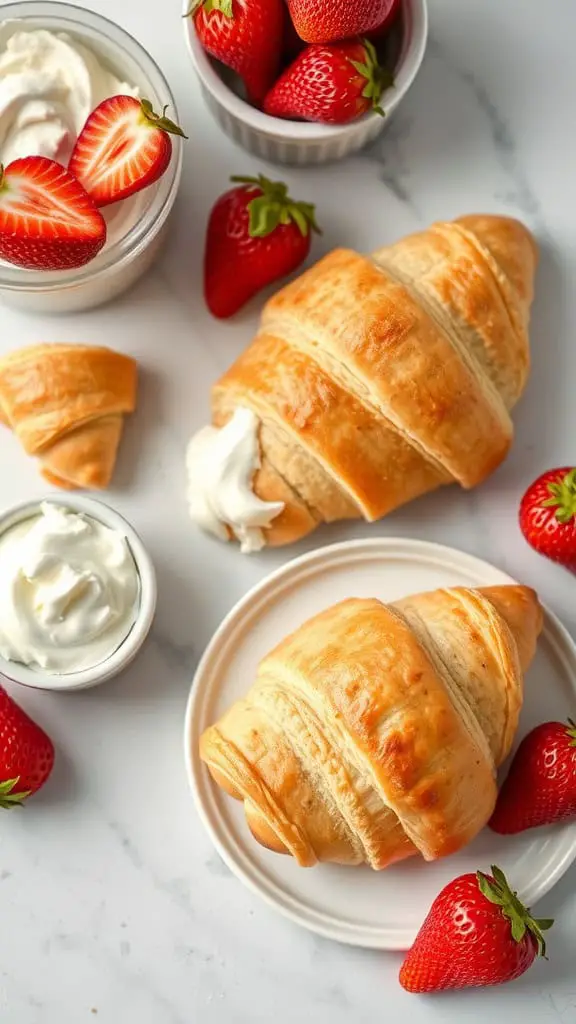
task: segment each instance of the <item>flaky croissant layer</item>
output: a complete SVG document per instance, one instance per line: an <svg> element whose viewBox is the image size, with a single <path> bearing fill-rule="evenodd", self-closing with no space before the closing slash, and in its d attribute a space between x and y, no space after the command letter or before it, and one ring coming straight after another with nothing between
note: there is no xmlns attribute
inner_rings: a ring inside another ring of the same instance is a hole
<svg viewBox="0 0 576 1024"><path fill-rule="evenodd" d="M479 589L453 588L417 595L386 605L375 599L348 599L307 621L263 659L250 692L201 736L200 753L216 782L235 799L243 801L247 822L256 840L273 851L292 855L303 867L326 861L354 865L365 863L378 870L418 852L428 861L453 853L473 839L490 817L496 800L496 770L511 750L522 702L523 674L533 657L543 615L534 591L518 585Z"/></svg>
<svg viewBox="0 0 576 1024"><path fill-rule="evenodd" d="M213 425L223 426L240 405L251 409L260 419L261 466L254 479L255 492L263 501L284 501L285 509L266 532L269 545L289 543L312 531L319 523L348 518L377 519L410 500L453 481L468 489L482 482L504 460L514 436L510 412L524 390L529 370L528 324L537 254L534 241L527 228L512 218L478 215L440 223L365 257L346 249L335 250L277 293L264 307L260 330L254 341L212 389Z"/></svg>
<svg viewBox="0 0 576 1024"><path fill-rule="evenodd" d="M122 434L125 415L134 411L136 405L137 365L134 359L104 347L53 343L37 345L16 350L0 359L0 420L13 430L27 453L39 459L42 476L52 485L65 489L104 489L110 483Z"/></svg>

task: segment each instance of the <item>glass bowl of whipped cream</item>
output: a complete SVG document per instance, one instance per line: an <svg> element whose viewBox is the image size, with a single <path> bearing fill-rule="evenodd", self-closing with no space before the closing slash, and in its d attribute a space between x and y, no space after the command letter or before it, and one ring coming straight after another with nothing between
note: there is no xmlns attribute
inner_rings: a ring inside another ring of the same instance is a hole
<svg viewBox="0 0 576 1024"><path fill-rule="evenodd" d="M150 55L135 39L112 21L75 5L39 0L0 4L0 163L7 164L21 156L43 155L66 165L78 135L91 111L103 100L117 94L130 94L149 100L157 112L168 106L168 116L178 121L175 102L166 79ZM171 164L156 184L102 211L107 222L107 242L95 260L77 269L62 271L26 270L0 262L0 297L12 306L39 313L65 313L88 309L108 301L125 291L151 266L165 237L168 218L177 194L182 169L182 140L174 136Z"/></svg>
<svg viewBox="0 0 576 1024"><path fill-rule="evenodd" d="M96 499L66 496L18 505L0 515L0 673L15 682L40 689L75 690L95 686L115 676L130 664L146 640L155 614L157 589L153 562L135 531L118 513Z"/></svg>

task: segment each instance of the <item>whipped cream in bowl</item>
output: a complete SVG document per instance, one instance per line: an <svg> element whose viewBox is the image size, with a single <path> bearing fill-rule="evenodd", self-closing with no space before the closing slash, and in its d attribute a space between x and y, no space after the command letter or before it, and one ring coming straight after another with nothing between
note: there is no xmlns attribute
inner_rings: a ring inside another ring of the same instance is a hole
<svg viewBox="0 0 576 1024"><path fill-rule="evenodd" d="M253 491L253 478L261 463L258 437L259 419L253 411L245 407L238 407L226 425L221 428L205 426L193 436L187 448L186 461L188 480L187 494L190 516L202 529L225 541L235 537L240 543L242 554L260 551L266 544L265 530L284 509L284 502L264 502Z"/></svg>
<svg viewBox="0 0 576 1024"><path fill-rule="evenodd" d="M19 20L9 20L0 23L0 156L4 166L18 158L34 155L41 155L67 165L75 142L90 113L105 99L118 94L138 95L137 87L118 78L96 53L78 38L66 33L35 27Z"/></svg>
<svg viewBox="0 0 576 1024"><path fill-rule="evenodd" d="M133 528L116 512L95 499L68 496L17 506L0 517L0 673L14 681L37 688L61 690L82 689L106 681L127 666L138 653L150 629L156 606L156 585L153 564Z"/></svg>
<svg viewBox="0 0 576 1024"><path fill-rule="evenodd" d="M109 20L83 8L48 0L28 0L0 5L0 163L6 165L16 158L39 154L66 164L78 135L91 111L103 100L113 95L126 94L148 99L157 111L167 106L169 115L178 120L174 99L163 74L146 51L133 38ZM177 194L182 164L182 140L174 136L171 163L161 180L131 197L102 210L107 224L107 242L97 257L85 266L65 271L30 271L0 262L0 298L14 306L37 313L64 313L91 308L110 300L131 286L153 263L165 238L168 218Z"/></svg>

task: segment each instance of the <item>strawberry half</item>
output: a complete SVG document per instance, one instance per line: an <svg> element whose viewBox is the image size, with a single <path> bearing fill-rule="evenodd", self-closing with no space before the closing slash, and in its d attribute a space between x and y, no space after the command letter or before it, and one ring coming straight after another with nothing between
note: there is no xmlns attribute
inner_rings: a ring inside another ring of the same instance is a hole
<svg viewBox="0 0 576 1024"><path fill-rule="evenodd" d="M119 95L104 100L90 115L77 140L69 162L69 170L81 183L99 208L128 197L156 182L167 169L172 155L171 134L186 138L181 128L165 116L166 107L161 116L155 113L150 101L129 96Z"/></svg>
<svg viewBox="0 0 576 1024"><path fill-rule="evenodd" d="M501 788L495 810L489 823L490 827L499 834L513 834L536 827L576 819L576 723L569 718L567 725L560 722L543 723L530 732L522 741L514 757L507 777Z"/></svg>
<svg viewBox="0 0 576 1024"><path fill-rule="evenodd" d="M48 271L75 268L86 264L96 256L106 241L106 225L104 219L84 189L68 171L55 161L39 156L32 156L14 161L5 168L0 165L0 258L23 268Z"/></svg>
<svg viewBox="0 0 576 1024"><path fill-rule="evenodd" d="M54 762L54 748L52 742L45 732L17 705L4 689L0 687L0 808L9 809L21 803L44 785L52 770Z"/></svg>
<svg viewBox="0 0 576 1024"><path fill-rule="evenodd" d="M239 184L219 198L211 211L207 231L204 267L204 286L206 303L213 315L220 318L231 317L253 296L265 286L295 270L304 260L310 251L312 230L318 232L313 205L292 200L284 183L270 181L261 174L257 178L233 176L232 181Z"/></svg>
<svg viewBox="0 0 576 1024"><path fill-rule="evenodd" d="M550 919L536 920L511 889L503 872L494 865L489 876L481 872L465 874L448 883L436 898L417 936L400 969L399 980L403 988L410 992L421 993L501 984L518 978L531 966L537 955L545 956L546 951L543 933L553 925Z"/></svg>

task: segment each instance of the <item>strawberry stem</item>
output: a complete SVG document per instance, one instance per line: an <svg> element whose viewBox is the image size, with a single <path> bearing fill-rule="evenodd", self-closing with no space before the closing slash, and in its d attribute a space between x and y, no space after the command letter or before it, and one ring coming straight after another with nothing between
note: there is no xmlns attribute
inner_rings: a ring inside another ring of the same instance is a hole
<svg viewBox="0 0 576 1024"><path fill-rule="evenodd" d="M231 19L234 17L233 12L233 0L193 0L190 8L184 17L190 17L195 15L202 6L206 14L216 11L220 12L226 17Z"/></svg>
<svg viewBox="0 0 576 1024"><path fill-rule="evenodd" d="M15 792L15 788L19 782L19 777L0 782L0 809L11 809L16 806L21 806L22 802L31 794L31 790L25 791Z"/></svg>
<svg viewBox="0 0 576 1024"><path fill-rule="evenodd" d="M361 96L372 100L372 109L381 116L385 116L385 112L380 105L380 100L384 90L394 85L394 77L392 72L379 64L376 49L370 40L363 38L362 42L365 52L365 61L361 62L348 58L353 67L368 81Z"/></svg>
<svg viewBox="0 0 576 1024"><path fill-rule="evenodd" d="M570 745L576 747L576 722L572 719L568 717L568 724L566 730L568 736L570 741Z"/></svg>
<svg viewBox="0 0 576 1024"><path fill-rule="evenodd" d="M576 468L572 468L559 483L548 483L548 490L550 494L550 498L543 502L543 507L556 508L555 515L557 520L562 524L566 524L576 517Z"/></svg>
<svg viewBox="0 0 576 1024"><path fill-rule="evenodd" d="M287 225L294 222L304 238L311 231L321 234L315 218L315 205L292 200L288 193L287 186L282 182L272 182L261 174L257 177L231 176L231 182L244 184L259 192L248 204L249 218L249 233L251 237L265 237L272 233L279 225Z"/></svg>
<svg viewBox="0 0 576 1024"><path fill-rule="evenodd" d="M525 907L519 899L516 892L512 891L504 874L496 865L491 866L492 878L477 870L476 874L479 888L483 895L492 903L500 907L503 915L509 920L513 939L517 942L521 942L528 931L536 942L538 955L546 958L546 944L542 933L553 926L553 919L536 919L532 917L529 908Z"/></svg>
<svg viewBox="0 0 576 1024"><path fill-rule="evenodd" d="M161 115L156 114L151 103L146 99L141 99L141 116L145 123L152 127L184 138L188 138L180 127L173 121L165 116L168 106L164 107Z"/></svg>

